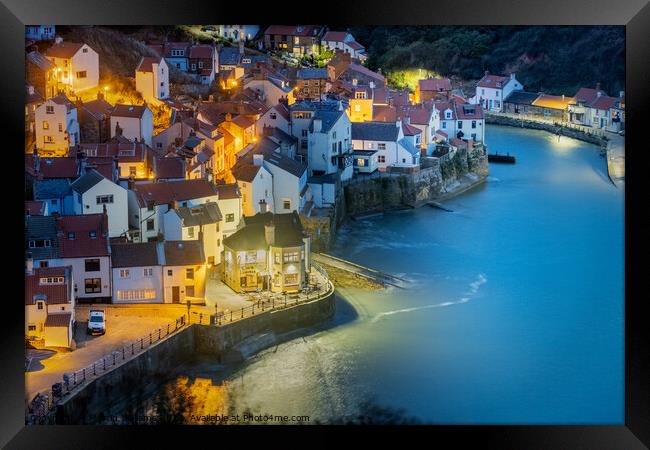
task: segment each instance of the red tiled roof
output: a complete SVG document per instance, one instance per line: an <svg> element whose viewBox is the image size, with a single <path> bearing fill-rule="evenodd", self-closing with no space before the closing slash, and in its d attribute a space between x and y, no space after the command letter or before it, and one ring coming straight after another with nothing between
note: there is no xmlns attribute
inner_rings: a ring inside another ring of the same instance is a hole
<svg viewBox="0 0 650 450"><path fill-rule="evenodd" d="M133 189L139 204L142 208L146 207L148 201L152 201L155 205L168 204L174 201L182 201L218 195L218 191L215 185L205 180L195 179L170 182L136 184Z"/></svg>
<svg viewBox="0 0 650 450"><path fill-rule="evenodd" d="M142 57L135 71L148 72L153 72L153 64L160 64L162 57Z"/></svg>
<svg viewBox="0 0 650 450"><path fill-rule="evenodd" d="M97 118L102 118L99 116L104 116L109 117L112 111L113 106L104 99L98 99L83 103L82 107L88 111Z"/></svg>
<svg viewBox="0 0 650 450"><path fill-rule="evenodd" d="M436 134L442 136L446 138L448 137L448 134L444 131L440 130L436 130Z"/></svg>
<svg viewBox="0 0 650 450"><path fill-rule="evenodd" d="M66 42L62 42L59 44L55 44L51 47L46 50L45 54L49 57L63 58L67 59L73 56L83 47L84 43Z"/></svg>
<svg viewBox="0 0 650 450"><path fill-rule="evenodd" d="M120 104L116 104L113 109L112 116L116 117L120 117L141 118L145 112L149 108L145 105L134 105Z"/></svg>
<svg viewBox="0 0 650 450"><path fill-rule="evenodd" d="M35 305L34 296L46 296L46 304L63 304L71 302L71 266L61 267L34 268L31 275L25 274L25 305ZM64 283L60 284L41 284L39 279L48 277L64 277Z"/></svg>
<svg viewBox="0 0 650 450"><path fill-rule="evenodd" d="M108 215L101 214L90 214L67 216L60 216L57 221L57 226L59 233L59 243L60 257L65 258L88 257L94 256L96 257L109 255L108 250L107 238L108 232ZM67 234L71 232L75 233L74 239L69 239ZM89 232L94 232L97 237L91 238Z"/></svg>
<svg viewBox="0 0 650 450"><path fill-rule="evenodd" d="M510 78L506 76L501 76L489 74L483 77L478 83L477 86L481 87L494 88L498 88L498 89L502 88L505 84Z"/></svg>
<svg viewBox="0 0 650 450"><path fill-rule="evenodd" d="M193 45L190 49L189 58L204 59L212 59L214 54L214 50L215 50L213 46L203 44L205 45Z"/></svg>
<svg viewBox="0 0 650 450"><path fill-rule="evenodd" d="M117 158L118 162L142 162L146 161L149 154L153 154L154 150L145 143L141 142L136 143L128 141L119 143L115 141L97 144L80 144L78 148L85 152L88 156Z"/></svg>
<svg viewBox="0 0 650 450"><path fill-rule="evenodd" d="M434 91L436 92L451 91L451 82L449 78L429 78L427 79L419 80L418 84L419 84L420 91Z"/></svg>
<svg viewBox="0 0 650 450"><path fill-rule="evenodd" d="M40 215L40 216L44 215L45 207L45 202L41 201L26 201L25 204L25 211L30 215Z"/></svg>
<svg viewBox="0 0 650 450"><path fill-rule="evenodd" d="M285 104L279 103L273 107L281 116L288 120L289 120L290 116L288 108L287 108Z"/></svg>
<svg viewBox="0 0 650 450"><path fill-rule="evenodd" d="M86 169L94 169L104 177L112 181L115 181L115 165L114 161L112 157L90 157L86 158Z"/></svg>
<svg viewBox="0 0 650 450"><path fill-rule="evenodd" d="M350 41L352 42L348 42L347 45L352 48L352 49L357 51L366 49L365 48L365 47L356 41Z"/></svg>
<svg viewBox="0 0 650 450"><path fill-rule="evenodd" d="M43 178L76 178L79 173L79 165L77 159L73 157L65 157L47 158L39 157L40 163L39 171ZM25 160L26 167L34 168L34 159L33 155L26 155Z"/></svg>
<svg viewBox="0 0 650 450"><path fill-rule="evenodd" d="M241 197L238 186L235 182L231 184L221 184L217 185L218 192L219 196L219 199L233 199Z"/></svg>
<svg viewBox="0 0 650 450"><path fill-rule="evenodd" d="M72 312L60 312L58 313L47 314L46 320L44 324L45 327L69 327L72 317Z"/></svg>
<svg viewBox="0 0 650 450"><path fill-rule="evenodd" d="M385 105L377 105L373 107L373 121L388 122L395 122L397 118L397 112L396 108L391 106Z"/></svg>
<svg viewBox="0 0 650 450"><path fill-rule="evenodd" d="M254 125L255 121L244 115L239 115L233 119L232 122L241 128L248 128Z"/></svg>
<svg viewBox="0 0 650 450"><path fill-rule="evenodd" d="M175 157L156 158L155 163L155 177L158 179L164 179L177 178L184 179L185 175L184 162L182 158L173 156Z"/></svg>
<svg viewBox="0 0 650 450"><path fill-rule="evenodd" d="M606 96L607 94L601 90L599 91L595 89L589 88L580 88L574 97L578 101L583 101L587 103L591 102L597 98L599 92L601 92L601 95Z"/></svg>
<svg viewBox="0 0 650 450"><path fill-rule="evenodd" d="M379 81L384 84L385 80L385 77L359 64L354 63L350 63L347 70L355 71L364 75L368 77Z"/></svg>
<svg viewBox="0 0 650 450"><path fill-rule="evenodd" d="M595 109L603 110L607 110L612 107L616 105L616 103L620 101L620 98L615 97L611 97L604 95L596 98L589 106Z"/></svg>
<svg viewBox="0 0 650 450"><path fill-rule="evenodd" d="M343 42L348 34L347 32L341 31L328 31L321 40L328 41L339 42Z"/></svg>
<svg viewBox="0 0 650 450"><path fill-rule="evenodd" d="M467 103L461 104L454 103L456 113L456 117L461 120L476 119L483 119L483 110L480 104L472 105Z"/></svg>
<svg viewBox="0 0 650 450"><path fill-rule="evenodd" d="M422 130L416 127L411 125L404 122L402 122L402 129L405 136L412 136L417 135L422 133Z"/></svg>

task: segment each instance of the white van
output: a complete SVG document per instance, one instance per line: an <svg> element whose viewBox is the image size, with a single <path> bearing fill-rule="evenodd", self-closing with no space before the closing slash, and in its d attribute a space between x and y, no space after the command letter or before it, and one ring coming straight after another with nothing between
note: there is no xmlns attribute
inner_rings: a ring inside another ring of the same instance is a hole
<svg viewBox="0 0 650 450"><path fill-rule="evenodd" d="M99 334L101 335L105 334L106 329L105 312L102 310L89 310L89 318L88 322L87 333L91 335Z"/></svg>

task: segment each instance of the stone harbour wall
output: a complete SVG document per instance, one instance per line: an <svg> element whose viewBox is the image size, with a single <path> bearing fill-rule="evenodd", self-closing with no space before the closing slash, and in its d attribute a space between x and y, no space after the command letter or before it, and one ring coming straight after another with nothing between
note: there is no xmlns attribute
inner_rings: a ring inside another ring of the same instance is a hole
<svg viewBox="0 0 650 450"><path fill-rule="evenodd" d="M452 158L431 158L426 167L416 172L397 175L384 175L349 184L344 187L347 214L352 216L408 207L417 207L429 201L434 201L447 194L468 176L474 176L477 183L485 179L488 173L487 153L484 146L478 146L469 151L462 148L458 149Z"/></svg>

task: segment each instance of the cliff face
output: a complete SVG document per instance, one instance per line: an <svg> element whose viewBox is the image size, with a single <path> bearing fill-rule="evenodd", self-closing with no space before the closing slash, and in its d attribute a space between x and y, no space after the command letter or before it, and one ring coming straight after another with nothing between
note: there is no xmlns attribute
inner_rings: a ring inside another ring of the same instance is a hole
<svg viewBox="0 0 650 450"><path fill-rule="evenodd" d="M435 200L445 194L458 185L467 175L473 175L479 180L485 179L488 173L487 153L484 147L478 145L474 150L459 149L453 157L445 160L435 159L430 162L430 166L423 168L418 172L406 174L382 174L376 177L367 179L359 179L344 187L346 210L347 214L354 215L403 207L414 207L426 202Z"/></svg>

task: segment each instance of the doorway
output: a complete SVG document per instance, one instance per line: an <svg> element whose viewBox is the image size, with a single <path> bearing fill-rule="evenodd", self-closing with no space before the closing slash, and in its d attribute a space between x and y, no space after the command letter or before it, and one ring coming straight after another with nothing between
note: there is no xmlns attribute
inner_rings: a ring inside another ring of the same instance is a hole
<svg viewBox="0 0 650 450"><path fill-rule="evenodd" d="M172 286L172 303L180 303L180 287L178 286Z"/></svg>

